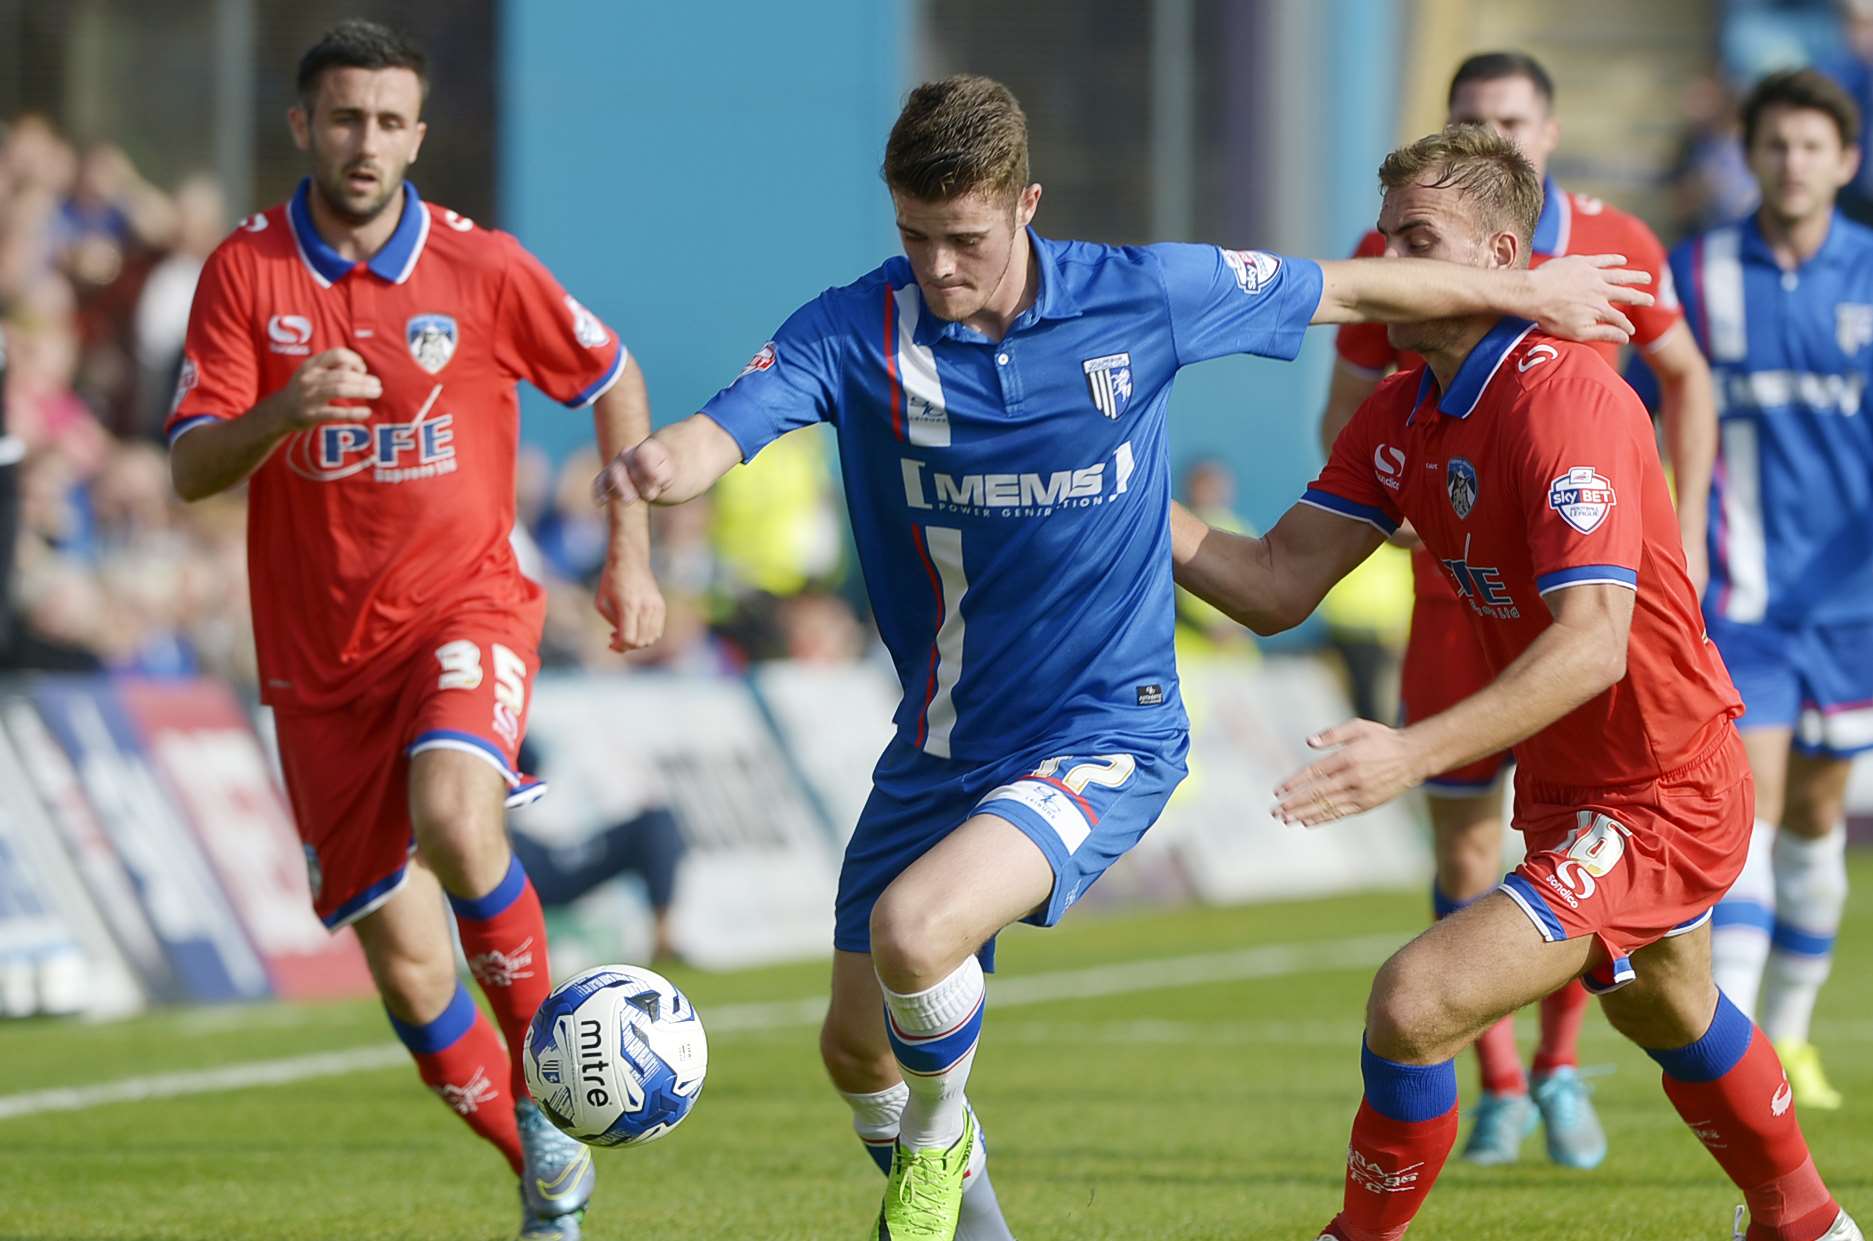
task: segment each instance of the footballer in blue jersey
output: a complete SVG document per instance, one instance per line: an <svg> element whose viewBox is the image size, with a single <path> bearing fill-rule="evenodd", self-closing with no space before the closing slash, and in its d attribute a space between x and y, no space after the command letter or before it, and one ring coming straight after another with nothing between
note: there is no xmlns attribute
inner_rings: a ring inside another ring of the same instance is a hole
<svg viewBox="0 0 1873 1241"><path fill-rule="evenodd" d="M1715 914L1714 957L1719 984L1774 1039L1802 1107L1839 1107L1808 1036L1813 1005L1827 973L1846 893L1844 799L1851 755L1873 746L1873 425L1864 406L1873 369L1873 233L1837 214L1834 199L1858 166L1857 106L1834 82L1812 69L1773 74L1756 87L1745 104L1746 153L1763 195L1755 215L1681 243L1669 258L1690 324L1713 367L1720 417L1720 451L1710 496L1710 582L1704 602L1707 625L1744 700L1743 728L1758 792L1758 817L1747 867Z"/></svg>
<svg viewBox="0 0 1873 1241"><path fill-rule="evenodd" d="M678 504L788 430L826 420L836 427L853 530L878 625L904 687L894 737L874 772L874 791L849 844L835 907L833 996L821 1043L828 1070L891 1182L872 1235L892 1241L1005 1238L963 1091L982 1025L986 947L1013 920L1052 924L1150 827L1184 773L1186 729L1173 654L1166 411L1170 385L1181 366L1235 352L1292 359L1310 322L1414 319L1517 306L1579 338L1623 338L1631 328L1613 303L1650 304L1604 257L1510 275L1416 260L1326 263L1206 245L1111 246L1049 240L1030 228L1042 193L1028 178L1025 116L1008 90L989 79L960 75L913 90L888 142L884 169L905 254L799 308L703 411L617 456L599 479L600 494Z"/></svg>

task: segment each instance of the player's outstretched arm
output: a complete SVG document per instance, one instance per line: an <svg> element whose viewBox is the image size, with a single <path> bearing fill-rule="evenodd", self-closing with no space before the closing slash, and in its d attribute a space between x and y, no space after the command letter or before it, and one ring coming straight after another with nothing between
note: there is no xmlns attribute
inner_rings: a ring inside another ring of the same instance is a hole
<svg viewBox="0 0 1873 1241"><path fill-rule="evenodd" d="M1625 343L1634 331L1621 306L1650 306L1654 298L1640 286L1650 281L1649 273L1624 268L1622 255L1561 257L1536 269L1485 269L1434 260L1404 258L1358 259L1322 262L1323 291L1311 323L1408 322L1486 314L1509 315L1530 319L1551 335L1579 341Z"/></svg>
<svg viewBox="0 0 1873 1241"><path fill-rule="evenodd" d="M1660 416L1671 461L1679 526L1691 580L1700 597L1708 580L1708 501L1718 441L1714 380L1689 326L1681 320L1651 345L1645 357L1659 379L1661 394Z"/></svg>
<svg viewBox="0 0 1873 1241"><path fill-rule="evenodd" d="M1258 538L1214 529L1175 501L1171 509L1174 576L1177 584L1260 635L1270 635L1293 627L1310 615L1330 588L1375 550L1384 541L1375 528L1305 504L1292 507L1266 536Z"/></svg>
<svg viewBox="0 0 1873 1241"><path fill-rule="evenodd" d="M610 648L621 653L649 647L661 637L665 616L665 603L652 570L647 506L614 497L607 500L608 546L595 597L596 608L612 627ZM603 460L611 461L624 446L640 443L650 432L650 407L646 385L635 357L629 357L616 382L593 405L596 440Z"/></svg>
<svg viewBox="0 0 1873 1241"><path fill-rule="evenodd" d="M361 355L339 347L314 355L301 364L285 387L238 417L201 422L174 441L170 454L172 482L180 498L192 502L236 486L262 464L281 440L296 432L331 422L363 422L372 415L368 406L335 404L342 400L371 401L382 396L381 381L369 374Z"/></svg>
<svg viewBox="0 0 1873 1241"><path fill-rule="evenodd" d="M594 482L594 497L602 504L618 499L628 504L640 500L659 505L678 505L703 493L742 459L738 442L709 415L696 413L613 455Z"/></svg>
<svg viewBox="0 0 1873 1241"><path fill-rule="evenodd" d="M1311 827L1378 806L1435 774L1511 748L1622 680L1636 592L1624 586L1581 584L1544 595L1554 622L1488 686L1440 713L1400 730L1366 720L1353 720L1308 738L1309 747L1333 751L1276 787L1276 815L1284 821Z"/></svg>

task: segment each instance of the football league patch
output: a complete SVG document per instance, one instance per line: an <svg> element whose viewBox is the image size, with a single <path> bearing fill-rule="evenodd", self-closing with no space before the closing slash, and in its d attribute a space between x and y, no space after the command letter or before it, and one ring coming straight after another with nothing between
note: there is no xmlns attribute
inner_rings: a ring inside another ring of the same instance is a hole
<svg viewBox="0 0 1873 1241"><path fill-rule="evenodd" d="M1248 295L1258 295L1274 280L1280 269L1282 261L1278 256L1258 250L1233 250L1223 249L1221 255L1234 274L1235 280L1242 292Z"/></svg>
<svg viewBox="0 0 1873 1241"><path fill-rule="evenodd" d="M406 326L406 342L413 358L424 370L433 375L445 367L452 358L458 344L458 328L455 318L442 314L424 314L411 317Z"/></svg>
<svg viewBox="0 0 1873 1241"><path fill-rule="evenodd" d="M752 373L765 371L774 366L777 360L777 349L774 341L767 341L738 373L737 379Z"/></svg>
<svg viewBox="0 0 1873 1241"><path fill-rule="evenodd" d="M575 337L579 344L589 349L597 349L610 341L609 332L596 316L569 294L564 297L564 303L571 314Z"/></svg>
<svg viewBox="0 0 1873 1241"><path fill-rule="evenodd" d="M1549 507L1580 533L1589 534L1601 524L1610 510L1617 502L1615 489L1608 479L1589 466L1577 466L1552 481L1548 499Z"/></svg>

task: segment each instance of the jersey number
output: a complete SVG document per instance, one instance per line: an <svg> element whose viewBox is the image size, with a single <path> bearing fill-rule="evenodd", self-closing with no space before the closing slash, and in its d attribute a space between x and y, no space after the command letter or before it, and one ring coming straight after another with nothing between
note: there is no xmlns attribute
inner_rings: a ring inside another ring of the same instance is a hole
<svg viewBox="0 0 1873 1241"><path fill-rule="evenodd" d="M1135 772L1135 758L1127 753L1097 756L1076 762L1061 775L1061 763L1072 762L1072 758L1050 758L1034 770L1034 776L1057 779L1076 795L1083 795L1089 785L1111 788L1123 787Z"/></svg>

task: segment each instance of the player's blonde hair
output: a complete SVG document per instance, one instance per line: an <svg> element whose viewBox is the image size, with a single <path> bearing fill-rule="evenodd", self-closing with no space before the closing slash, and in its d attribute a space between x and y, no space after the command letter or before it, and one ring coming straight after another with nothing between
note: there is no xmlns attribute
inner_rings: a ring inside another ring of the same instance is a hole
<svg viewBox="0 0 1873 1241"><path fill-rule="evenodd" d="M1541 178L1513 143L1481 125L1452 125L1391 152L1379 167L1380 186L1389 191L1410 185L1454 189L1472 208L1477 222L1491 233L1501 230L1512 230L1521 242L1521 260L1525 264L1545 195Z"/></svg>
<svg viewBox="0 0 1873 1241"><path fill-rule="evenodd" d="M924 201L945 201L977 191L1012 201L1029 183L1028 129L1024 112L1009 88L985 76L961 74L922 84L911 92L889 136L881 172L890 190Z"/></svg>

